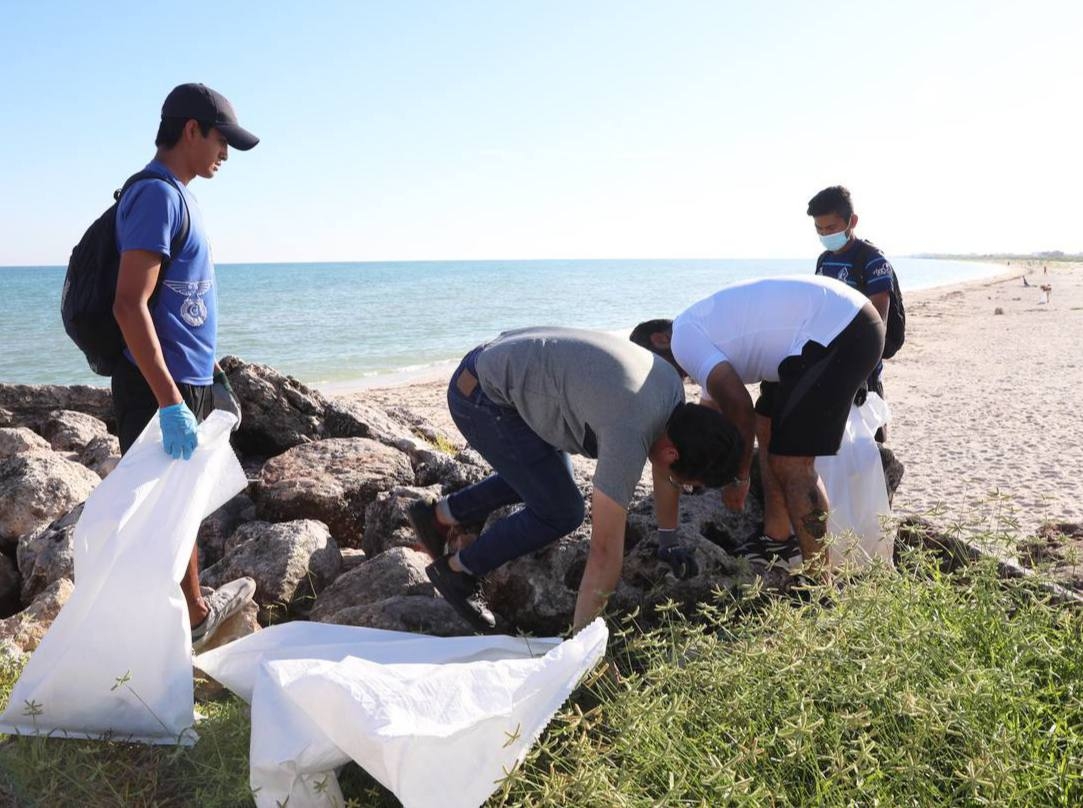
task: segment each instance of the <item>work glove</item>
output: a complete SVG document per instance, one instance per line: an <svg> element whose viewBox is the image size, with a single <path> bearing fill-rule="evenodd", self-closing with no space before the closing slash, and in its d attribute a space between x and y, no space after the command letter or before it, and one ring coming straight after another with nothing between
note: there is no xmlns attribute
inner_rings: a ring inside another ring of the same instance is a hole
<svg viewBox="0 0 1083 808"><path fill-rule="evenodd" d="M694 551L677 543L676 530L668 530L660 529L658 532L659 546L655 553L656 558L668 564L674 576L679 580L685 580L699 574L699 568L694 556Z"/></svg>
<svg viewBox="0 0 1083 808"><path fill-rule="evenodd" d="M212 394L214 409L230 412L236 417L236 421L231 430L235 432L240 428L242 414L239 400L234 392L227 376L223 371L219 370L213 374Z"/></svg>
<svg viewBox="0 0 1083 808"><path fill-rule="evenodd" d="M194 415L185 403L180 403L164 407L159 409L160 424L163 435L163 445L165 450L174 460L182 458L186 460L190 459L198 443L197 423Z"/></svg>

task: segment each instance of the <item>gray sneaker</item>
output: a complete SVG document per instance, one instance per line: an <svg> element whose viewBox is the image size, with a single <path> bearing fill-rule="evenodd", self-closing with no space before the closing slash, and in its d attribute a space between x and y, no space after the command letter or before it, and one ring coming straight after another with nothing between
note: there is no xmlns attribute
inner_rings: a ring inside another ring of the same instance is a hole
<svg viewBox="0 0 1083 808"><path fill-rule="evenodd" d="M252 599L256 589L256 582L248 576L230 581L217 588L205 598L209 611L205 619L198 625L191 628L193 651L197 651L205 645L226 620L238 612L248 602Z"/></svg>

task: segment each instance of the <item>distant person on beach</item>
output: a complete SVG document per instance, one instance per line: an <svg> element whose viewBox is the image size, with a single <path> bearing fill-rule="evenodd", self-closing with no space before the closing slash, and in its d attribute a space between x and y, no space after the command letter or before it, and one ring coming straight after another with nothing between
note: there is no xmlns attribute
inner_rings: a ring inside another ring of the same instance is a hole
<svg viewBox="0 0 1083 808"><path fill-rule="evenodd" d="M111 388L121 450L125 454L154 416L158 417L163 435L163 449L175 459L189 459L198 444L197 424L215 408L231 410L239 419L241 409L217 360L217 289L211 249L196 200L186 187L197 176L211 180L228 156L229 146L244 151L256 146L258 138L239 126L232 105L219 93L201 84L183 84L173 89L165 99L155 143L158 152L145 169L163 178L139 180L122 195L117 212L116 232L120 263L113 311L127 347L112 376ZM193 550L181 587L187 602L194 645L204 644L227 617L236 612L254 593L254 583L248 577L229 582L204 599L199 586L197 549ZM171 245L188 219L188 236L173 255Z"/></svg>
<svg viewBox="0 0 1083 808"><path fill-rule="evenodd" d="M759 440L764 496L764 535L747 538L735 551L759 563L780 563L791 568L803 559L813 572L820 562L830 503L814 465L816 456L835 454L839 450L855 395L881 358L885 331L883 320L871 301L843 283L825 277L786 277L737 282L686 309L674 320L650 320L636 326L630 340L669 360L681 373L692 378L739 432L742 448L735 475L722 490L723 503L734 512L743 510L749 489L754 437ZM754 404L746 385L772 381Z"/></svg>
<svg viewBox="0 0 1083 808"><path fill-rule="evenodd" d="M854 232L858 223L858 217L853 208L850 192L844 186L833 186L820 191L808 202L807 215L813 218L816 231L825 250L817 259L815 274L838 279L867 296L886 324L891 303L892 274L893 268L884 254L870 242L857 238ZM884 398L882 378L883 364L881 360L867 379L866 389ZM876 440L882 443L887 439L887 426L878 429ZM859 398L865 394L859 392Z"/></svg>
<svg viewBox="0 0 1083 808"><path fill-rule="evenodd" d="M569 453L597 459L591 498L591 541L575 609L573 629L583 628L603 609L621 574L627 510L647 459L651 462L659 530L657 554L682 579L699 573L692 551L677 544L676 530L681 486L695 484L717 486L733 477L743 449L737 430L715 410L685 402L681 378L668 363L634 345L608 334L578 329L539 327L506 332L466 354L447 387L449 410L463 436L491 465L496 473L481 482L436 501L420 500L407 511L411 524L434 560L426 572L438 591L478 632L492 631L496 622L481 593L479 579L507 562L538 550L575 530L585 518L584 500L572 474ZM456 553L445 555L448 530L458 523L482 523L496 509L519 502L525 507L491 524L472 544Z"/></svg>

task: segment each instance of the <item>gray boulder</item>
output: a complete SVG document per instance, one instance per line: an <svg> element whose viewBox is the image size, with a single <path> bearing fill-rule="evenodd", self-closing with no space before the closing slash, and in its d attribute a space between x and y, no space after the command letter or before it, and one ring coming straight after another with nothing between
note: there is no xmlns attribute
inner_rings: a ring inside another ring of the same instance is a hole
<svg viewBox="0 0 1083 808"><path fill-rule="evenodd" d="M50 414L41 426L41 433L56 451L82 453L94 438L106 437L109 433L106 425L102 420L88 414L72 410L59 410Z"/></svg>
<svg viewBox="0 0 1083 808"><path fill-rule="evenodd" d="M94 472L53 452L36 451L16 455L0 462L0 518L0 545L14 543L21 537L47 525L87 498L101 480Z"/></svg>
<svg viewBox="0 0 1083 808"><path fill-rule="evenodd" d="M0 427L0 459L5 459L20 453L31 451L51 451L51 446L45 439L26 427Z"/></svg>
<svg viewBox="0 0 1083 808"><path fill-rule="evenodd" d="M120 461L120 452L119 441L115 436L107 434L91 439L86 445L79 457L79 462L92 470L104 479L117 465Z"/></svg>
<svg viewBox="0 0 1083 808"><path fill-rule="evenodd" d="M398 486L387 492L381 492L365 511L365 529L361 545L367 557L374 557L393 547L420 547L419 541L408 521L406 512L410 505L420 499L435 498L440 495L439 487L422 488L407 486Z"/></svg>
<svg viewBox="0 0 1083 808"><path fill-rule="evenodd" d="M5 618L20 610L20 576L15 563L6 555L0 553L0 618Z"/></svg>
<svg viewBox="0 0 1083 808"><path fill-rule="evenodd" d="M363 438L329 439L297 446L270 460L264 465L258 487L257 508L260 518L272 521L306 518L318 519L326 523L339 546L354 547L361 545L366 509L382 491L414 482L414 474L408 458L403 453L372 440Z"/></svg>
<svg viewBox="0 0 1083 808"><path fill-rule="evenodd" d="M328 435L332 437L366 437L397 449L409 455L419 486L439 484L445 493L457 490L482 479L490 472L484 463L475 463L448 454L436 447L441 443L450 444L450 439L407 411L389 412L369 404L355 397L344 397L331 400L327 406L325 423Z"/></svg>
<svg viewBox="0 0 1083 808"><path fill-rule="evenodd" d="M227 542L242 522L252 520L245 517L252 516L253 501L246 493L242 492L231 499L203 520L197 533L197 545L201 554L201 567L206 568L220 560L223 556Z"/></svg>
<svg viewBox="0 0 1083 808"><path fill-rule="evenodd" d="M274 456L292 447L325 437L323 418L327 402L319 393L265 365L246 363L233 356L225 356L220 361L241 404L242 414L241 427L233 438L234 445L244 453L263 456Z"/></svg>
<svg viewBox="0 0 1083 808"><path fill-rule="evenodd" d="M337 546L326 526L315 520L299 520L283 523L251 522L241 525L227 543L222 560L207 568L201 575L201 583L215 588L235 578L247 576L256 580L255 600L260 606L260 619L262 623L279 622L288 614L307 611L313 599L338 576L341 566L341 557Z"/></svg>
<svg viewBox="0 0 1083 808"><path fill-rule="evenodd" d="M8 425L29 426L37 431L49 418L53 412L60 410L73 410L93 416L115 428L115 422L110 391L105 387L46 385L0 384L0 409L8 411Z"/></svg>
<svg viewBox="0 0 1083 808"><path fill-rule="evenodd" d="M0 621L0 647L13 648L25 653L30 653L36 649L47 631L74 590L74 585L70 580L63 578L52 584L36 597L28 608Z"/></svg>
<svg viewBox="0 0 1083 808"><path fill-rule="evenodd" d="M444 599L422 596L396 595L380 601L347 608L336 613L332 622L344 625L361 626L388 630L420 633L433 636L458 636L475 634L473 630Z"/></svg>
<svg viewBox="0 0 1083 808"><path fill-rule="evenodd" d="M343 610L384 600L391 597L405 595L424 595L431 599L435 592L424 571L431 560L427 554L404 547L396 547L368 560L354 569L341 575L334 583L318 596L309 619L325 622L342 622L335 617Z"/></svg>
<svg viewBox="0 0 1083 808"><path fill-rule="evenodd" d="M45 589L61 578L74 579L74 534L76 525L84 509L81 502L68 513L41 529L20 539L17 550L18 567L22 575L21 602L28 605Z"/></svg>

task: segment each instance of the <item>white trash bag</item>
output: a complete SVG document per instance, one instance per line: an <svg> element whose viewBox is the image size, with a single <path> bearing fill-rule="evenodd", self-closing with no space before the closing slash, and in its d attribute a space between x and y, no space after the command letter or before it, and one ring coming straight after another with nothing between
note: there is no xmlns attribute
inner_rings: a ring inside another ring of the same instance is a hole
<svg viewBox="0 0 1083 808"><path fill-rule="evenodd" d="M884 520L891 516L881 458L875 439L877 429L888 422L890 415L888 405L878 394L869 392L864 406L851 406L842 443L837 455L816 457L815 467L824 483L830 505L828 532L833 541L828 550L829 565L833 568L863 569L869 566L878 558L889 566L893 566L894 534L884 529Z"/></svg>
<svg viewBox="0 0 1083 808"><path fill-rule="evenodd" d="M163 450L159 419L153 418L131 449L88 498L74 534L75 589L19 677L0 721L0 733L123 740L157 744L194 743L194 707L189 616L179 583L188 565L200 521L245 487L247 480L228 442L234 415L215 410L199 427L199 444L190 460L173 461Z"/></svg>
<svg viewBox="0 0 1083 808"><path fill-rule="evenodd" d="M344 804L334 769L353 759L394 794L406 808L473 808L482 804L516 766L569 695L603 656L609 632L600 618L568 640L482 636L444 638L347 626L298 622L276 626L197 656L195 665L252 704L250 783L258 808L312 808Z"/></svg>

